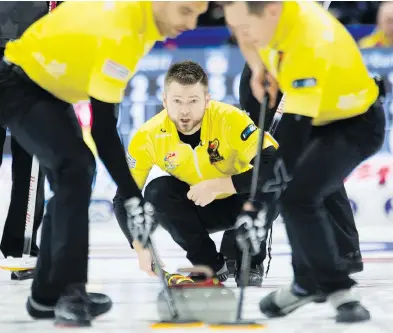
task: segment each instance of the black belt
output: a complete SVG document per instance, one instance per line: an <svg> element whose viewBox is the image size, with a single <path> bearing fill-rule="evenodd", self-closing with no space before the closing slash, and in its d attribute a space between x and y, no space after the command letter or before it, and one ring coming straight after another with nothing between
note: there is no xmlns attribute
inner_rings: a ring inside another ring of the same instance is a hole
<svg viewBox="0 0 393 333"><path fill-rule="evenodd" d="M5 37L1 38L0 36L0 46L1 48L5 48L7 43L14 40L16 39L4 38Z"/></svg>
<svg viewBox="0 0 393 333"><path fill-rule="evenodd" d="M374 80L377 85L379 89L379 94L378 98L382 104L383 103L384 103L386 95L385 79L384 81L383 78L379 76L375 76L374 79Z"/></svg>

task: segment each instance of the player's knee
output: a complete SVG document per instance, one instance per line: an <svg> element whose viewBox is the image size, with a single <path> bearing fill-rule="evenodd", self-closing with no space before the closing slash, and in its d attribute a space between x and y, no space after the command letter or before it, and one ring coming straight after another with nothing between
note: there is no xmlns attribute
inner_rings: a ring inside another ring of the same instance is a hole
<svg viewBox="0 0 393 333"><path fill-rule="evenodd" d="M85 167L85 171L84 172L89 179L90 180L92 181L95 175L96 166L96 162L94 156L90 150L91 149L86 149L86 151L81 158L80 162L79 162L84 169Z"/></svg>
<svg viewBox="0 0 393 333"><path fill-rule="evenodd" d="M285 210L294 210L303 209L309 207L309 208L316 207L321 203L322 197L318 191L311 188L313 187L296 187L289 185L285 192L281 195L280 202L281 207Z"/></svg>
<svg viewBox="0 0 393 333"><path fill-rule="evenodd" d="M164 176L165 177L160 177L153 180L146 186L144 194L144 198L155 206L157 206L160 202L160 200L166 200L164 199L167 193L167 182L168 184L167 178L171 178L170 177Z"/></svg>
<svg viewBox="0 0 393 333"><path fill-rule="evenodd" d="M145 200L150 202L157 208L161 207L165 207L175 200L185 198L186 200L186 194L190 187L176 178L171 176L163 176L153 180L147 185L145 189L144 196Z"/></svg>
<svg viewBox="0 0 393 333"><path fill-rule="evenodd" d="M96 166L95 158L94 157L90 150L86 147L85 149L79 149L79 151L72 155L64 159L58 169L58 171L62 176L72 180L73 183L77 183L80 182L79 185L80 186L84 184L91 186L94 177Z"/></svg>

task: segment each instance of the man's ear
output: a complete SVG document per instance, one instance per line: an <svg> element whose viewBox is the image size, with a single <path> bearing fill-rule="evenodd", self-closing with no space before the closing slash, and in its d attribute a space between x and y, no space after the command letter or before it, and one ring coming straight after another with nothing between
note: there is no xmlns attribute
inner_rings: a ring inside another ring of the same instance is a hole
<svg viewBox="0 0 393 333"><path fill-rule="evenodd" d="M164 91L162 94L162 101L164 109L167 109L167 97Z"/></svg>
<svg viewBox="0 0 393 333"><path fill-rule="evenodd" d="M211 99L211 96L208 92L205 97L206 107L208 107L208 105Z"/></svg>
<svg viewBox="0 0 393 333"><path fill-rule="evenodd" d="M269 13L267 14L276 17L280 17L282 12L282 8L283 4L279 2L274 2L267 4L265 8L264 7L264 12Z"/></svg>

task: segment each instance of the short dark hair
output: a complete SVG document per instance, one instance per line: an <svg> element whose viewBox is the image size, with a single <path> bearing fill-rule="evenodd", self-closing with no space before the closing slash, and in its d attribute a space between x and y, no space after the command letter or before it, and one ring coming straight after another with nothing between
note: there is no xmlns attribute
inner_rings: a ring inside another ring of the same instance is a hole
<svg viewBox="0 0 393 333"><path fill-rule="evenodd" d="M250 14L261 14L266 6L266 5L276 2L274 1L243 1L246 3L248 10ZM230 5L236 2L237 1L218 1L216 3L222 6Z"/></svg>
<svg viewBox="0 0 393 333"><path fill-rule="evenodd" d="M176 82L182 85L193 85L199 83L201 83L204 87L208 88L208 78L206 73L202 67L197 63L193 61L187 60L189 61L184 61L175 63L171 65L166 74L165 79L165 86L172 82Z"/></svg>

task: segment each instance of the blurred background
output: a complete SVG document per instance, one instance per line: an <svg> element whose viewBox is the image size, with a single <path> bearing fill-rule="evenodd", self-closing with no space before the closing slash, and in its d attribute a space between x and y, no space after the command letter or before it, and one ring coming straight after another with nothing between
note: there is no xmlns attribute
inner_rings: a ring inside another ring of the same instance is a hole
<svg viewBox="0 0 393 333"><path fill-rule="evenodd" d="M222 9L213 2L210 2L209 9L199 20L199 26L197 30L185 33L173 40L169 39L162 43L158 43L150 53L140 63L137 73L130 82L123 101L119 106L119 120L118 127L125 149L136 129L162 109L161 98L164 76L171 63L178 61L189 59L199 62L209 75L210 92L213 99L237 105L239 97L238 87L244 62L234 40L225 26ZM343 23L358 42L371 75L381 75L384 79L388 95L384 106L387 118L386 137L385 144L379 153L360 166L348 179L346 184L357 221L361 224L393 224L393 179L392 175L393 157L393 138L391 134L392 114L393 48L393 2L365 1L336 1L331 3L329 11ZM113 219L112 204L115 186L99 161L98 172L90 211L92 223L105 223ZM0 205L0 216L5 215L8 205L7 193L10 193L11 174L10 169L11 159L6 157L0 170L0 190L2 194ZM90 124L88 106L78 105L79 118L86 124ZM8 144L5 151L10 153ZM88 125L84 129L88 131Z"/></svg>
<svg viewBox="0 0 393 333"><path fill-rule="evenodd" d="M374 24L380 1L332 1L329 11L343 23L346 24ZM223 26L225 22L223 16L222 8L213 2L210 2L208 12L201 16L199 20L199 25L211 27L214 26Z"/></svg>

